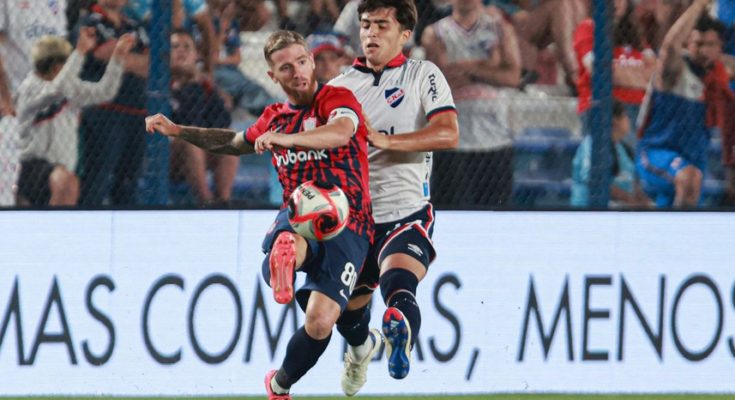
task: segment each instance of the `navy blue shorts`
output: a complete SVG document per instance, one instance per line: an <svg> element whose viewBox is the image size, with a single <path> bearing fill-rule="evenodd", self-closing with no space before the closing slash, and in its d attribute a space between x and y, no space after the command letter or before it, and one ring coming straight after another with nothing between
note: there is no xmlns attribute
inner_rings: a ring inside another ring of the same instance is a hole
<svg viewBox="0 0 735 400"><path fill-rule="evenodd" d="M418 260L428 269L436 254L431 238L433 234L435 212L431 204L427 204L427 206L403 219L386 223L376 224L374 241L371 247L361 273L358 278L356 286L356 295L371 293L379 285L380 267L383 260L390 255L399 253L408 255Z"/></svg>
<svg viewBox="0 0 735 400"><path fill-rule="evenodd" d="M344 229L339 235L327 241L321 242L307 239L309 251L306 259L299 271L306 273L306 279L304 284L296 290L295 297L301 308L305 311L311 291L316 291L324 294L338 303L343 311L355 285L359 274L368 253L369 240L348 229ZM274 241L279 233L285 231L294 232L287 218L287 209L282 209L269 229L264 239L262 247L266 255L262 264L262 272L266 283L270 283L269 253Z"/></svg>

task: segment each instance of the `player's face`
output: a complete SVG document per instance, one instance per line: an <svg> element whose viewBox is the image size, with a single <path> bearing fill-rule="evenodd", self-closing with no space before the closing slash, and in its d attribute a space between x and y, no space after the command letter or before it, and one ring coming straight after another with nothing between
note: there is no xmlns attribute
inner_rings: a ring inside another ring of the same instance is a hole
<svg viewBox="0 0 735 400"><path fill-rule="evenodd" d="M699 66L707 68L712 66L713 63L721 57L721 41L716 31L710 30L703 32L694 30L690 35L688 45L688 50L692 61Z"/></svg>
<svg viewBox="0 0 735 400"><path fill-rule="evenodd" d="M174 34L171 38L171 67L187 69L196 68L197 52L193 39L189 35L181 34Z"/></svg>
<svg viewBox="0 0 735 400"><path fill-rule="evenodd" d="M293 100L311 96L316 91L316 81L314 75L315 66L312 54L306 48L300 44L293 44L271 54L269 75L274 82L280 85L287 95Z"/></svg>
<svg viewBox="0 0 735 400"><path fill-rule="evenodd" d="M367 65L374 69L380 70L389 62L394 58L400 54L404 45L410 37L411 31L403 28L396 18L396 9L392 7L388 8L379 8L373 11L365 12L360 16L360 37L362 49L366 57Z"/></svg>

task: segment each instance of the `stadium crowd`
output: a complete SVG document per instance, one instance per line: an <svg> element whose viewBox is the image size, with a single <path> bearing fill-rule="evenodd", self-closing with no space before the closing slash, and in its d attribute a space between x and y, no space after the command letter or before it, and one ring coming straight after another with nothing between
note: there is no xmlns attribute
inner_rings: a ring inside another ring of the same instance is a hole
<svg viewBox="0 0 735 400"><path fill-rule="evenodd" d="M404 53L434 62L444 73L452 90L459 115L460 141L458 149L435 153L431 196L438 207L479 208L509 205L534 206L533 197L539 204L589 206L593 131L600 125L593 117L592 89L594 30L590 0L416 0L420 20ZM140 182L146 159L145 122L149 73L152 0L1 0L0 13L0 205L44 205L121 206L141 205ZM718 206L735 204L733 143L730 83L735 75L735 7L731 2L706 0L615 0L611 15L613 55L612 77L613 91L610 186L610 207ZM171 0L172 13L170 106L172 119L179 124L246 129L266 106L286 98L252 71L265 62L252 40L279 29L295 30L305 35L315 58L317 79L327 83L360 56L357 0ZM183 190L186 196L170 196L174 204L227 205L238 201L238 182L265 186L250 203L264 206L279 198L273 173L262 167L259 179L241 171L239 157L208 155L188 144L171 139L170 191ZM54 79L74 67L81 86L107 79L107 92L79 102L78 93ZM551 104L574 105L577 116L530 124L539 106L553 117L574 111ZM128 52L115 47L121 38L134 37ZM544 203L555 190L563 202ZM664 118L677 123L663 126ZM662 103L670 114L661 115ZM689 136L697 130L696 144ZM48 35L57 39L49 46Z"/></svg>

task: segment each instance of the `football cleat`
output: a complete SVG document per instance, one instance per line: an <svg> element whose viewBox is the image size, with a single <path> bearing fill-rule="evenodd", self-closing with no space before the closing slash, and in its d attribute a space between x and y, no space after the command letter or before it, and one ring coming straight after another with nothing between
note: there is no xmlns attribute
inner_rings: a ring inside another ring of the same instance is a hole
<svg viewBox="0 0 735 400"><path fill-rule="evenodd" d="M363 387L367 380L367 372L368 366L380 348L383 342L383 338L380 332L376 329L371 329L369 336L373 345L367 356L362 360L354 360L350 351L346 352L344 358L344 368L342 372L341 385L344 393L348 396L354 396Z"/></svg>
<svg viewBox="0 0 735 400"><path fill-rule="evenodd" d="M272 379L273 379L277 372L277 370L271 370L266 374L265 378L265 382L266 392L269 400L291 400L291 397L289 393L282 394L278 394L274 393L271 384Z"/></svg>
<svg viewBox="0 0 735 400"><path fill-rule="evenodd" d="M382 329L385 339L386 353L388 360L388 369L390 376L396 379L403 379L408 375L410 367L411 349L411 330L407 320L401 311L394 307L388 307L384 313Z"/></svg>
<svg viewBox="0 0 735 400"><path fill-rule="evenodd" d="M273 295L276 302L282 304L289 304L293 298L293 284L294 272L296 261L296 240L293 233L285 231L280 233L272 247L269 258L270 278L270 285L273 291Z"/></svg>

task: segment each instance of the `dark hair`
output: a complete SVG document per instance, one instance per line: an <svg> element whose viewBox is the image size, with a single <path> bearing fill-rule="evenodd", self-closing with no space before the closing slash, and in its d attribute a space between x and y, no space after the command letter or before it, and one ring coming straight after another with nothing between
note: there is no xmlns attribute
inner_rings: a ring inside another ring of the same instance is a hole
<svg viewBox="0 0 735 400"><path fill-rule="evenodd" d="M725 30L726 30L725 25L718 21L713 19L707 14L703 14L698 20L695 26L694 30L698 31L703 33L711 30L716 32L720 40L724 42Z"/></svg>
<svg viewBox="0 0 735 400"><path fill-rule="evenodd" d="M626 10L624 14L615 26L614 28L613 41L614 46L630 46L637 50L642 50L643 48L639 33L638 28L633 22L633 15L634 8L632 5L631 0L626 0Z"/></svg>
<svg viewBox="0 0 735 400"><path fill-rule="evenodd" d="M395 10L397 20L405 30L413 30L417 22L417 11L413 0L361 0L358 6L358 19L360 19L363 13L375 11L380 8L394 8Z"/></svg>
<svg viewBox="0 0 735 400"><path fill-rule="evenodd" d="M194 37L192 32L184 28L173 28L171 32L170 36L177 35L182 35L189 36L194 42Z"/></svg>

